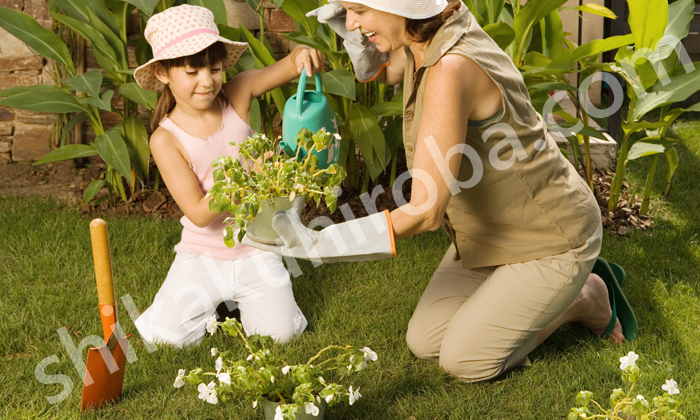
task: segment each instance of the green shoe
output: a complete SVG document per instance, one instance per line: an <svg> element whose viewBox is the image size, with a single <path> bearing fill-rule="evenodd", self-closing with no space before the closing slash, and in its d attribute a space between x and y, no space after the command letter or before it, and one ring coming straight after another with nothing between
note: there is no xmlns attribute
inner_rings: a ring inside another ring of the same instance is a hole
<svg viewBox="0 0 700 420"><path fill-rule="evenodd" d="M626 278L627 276L625 271L620 265L613 263L608 263L608 264L613 272L617 281L620 286L620 287L624 287L625 283L626 283Z"/></svg>
<svg viewBox="0 0 700 420"><path fill-rule="evenodd" d="M605 283L608 290L609 299L613 313L611 320L603 335L606 339L610 335L615 325L615 317L619 320L622 327L624 337L627 341L631 341L636 338L638 331L638 324L631 306L623 293L614 270L602 257L598 257L594 265L592 272L601 277ZM619 265L621 278L625 279L626 275L623 269Z"/></svg>

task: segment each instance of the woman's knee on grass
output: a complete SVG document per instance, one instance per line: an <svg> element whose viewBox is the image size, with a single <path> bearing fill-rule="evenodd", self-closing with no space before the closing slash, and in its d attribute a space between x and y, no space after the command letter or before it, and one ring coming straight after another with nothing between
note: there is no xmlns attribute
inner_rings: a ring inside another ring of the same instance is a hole
<svg viewBox="0 0 700 420"><path fill-rule="evenodd" d="M440 343L431 338L426 330L414 316L409 322L407 331L406 340L409 349L418 359L429 359L437 357L440 350Z"/></svg>

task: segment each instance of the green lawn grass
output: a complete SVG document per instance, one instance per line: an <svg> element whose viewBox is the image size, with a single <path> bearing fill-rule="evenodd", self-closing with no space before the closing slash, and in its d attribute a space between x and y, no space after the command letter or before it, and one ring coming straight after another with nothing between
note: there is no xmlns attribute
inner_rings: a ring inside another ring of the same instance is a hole
<svg viewBox="0 0 700 420"><path fill-rule="evenodd" d="M425 233L399 242L397 259L366 263L323 265L317 268L306 262L300 263L304 274L293 280L297 302L309 320L308 332L280 350L291 363L303 362L327 344L348 344L372 347L380 360L356 376L352 383L364 396L353 407L335 406L327 419L523 419L564 419L578 390L589 389L604 403L612 389L621 386L618 358L632 349L639 354L644 376L636 390L650 398L662 394L661 385L671 377L679 383L682 411L688 419L700 418L700 299L700 190L697 183L700 170L700 122L681 121L674 126L672 134L685 142L678 148L681 162L669 200L659 197L665 179L665 162L659 166L652 205L657 224L650 233L634 232L624 238L606 232L602 256L619 263L629 272L626 291L639 319L640 331L637 341L617 346L595 337L576 326L558 333L531 354L532 367L511 372L495 381L466 385L444 373L436 363L414 358L405 345L406 325L427 282L449 244L444 232ZM57 331L65 326L75 346L89 335L101 335L88 229L90 220L54 201L0 196L0 419L53 419L78 418L82 382ZM128 419L263 419L262 413L239 401L215 406L199 401L193 387L178 389L171 387L179 368L214 367L209 348L231 346L243 352L236 341L219 333L201 344L184 350L161 348L149 354L126 311L122 310L121 321L125 332L134 333L131 342L138 360L127 365L123 397L117 405L82 416L87 419L107 418ZM147 309L171 264L180 230L177 220L140 219L108 219L117 297L129 295L140 312ZM51 405L46 398L60 393L64 385L39 383L34 374L39 362L55 354L55 361L44 368L47 375L66 375L74 385L66 400ZM632 162L630 173L632 183L643 182L647 161Z"/></svg>

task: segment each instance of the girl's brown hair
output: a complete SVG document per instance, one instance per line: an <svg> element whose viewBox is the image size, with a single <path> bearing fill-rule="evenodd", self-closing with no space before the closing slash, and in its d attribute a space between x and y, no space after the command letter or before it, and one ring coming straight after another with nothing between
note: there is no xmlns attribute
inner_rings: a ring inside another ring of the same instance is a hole
<svg viewBox="0 0 700 420"><path fill-rule="evenodd" d="M462 5L462 0L448 0L448 6L439 14L430 18L416 20L414 19L406 19L406 32L411 38L417 42L422 43L430 41L442 26Z"/></svg>
<svg viewBox="0 0 700 420"><path fill-rule="evenodd" d="M158 61L164 69L169 74L171 68L189 66L193 68L200 68L222 62L227 54L226 46L221 42L216 42L207 48L197 53L192 55ZM162 92L159 97L151 119L151 125L153 132L157 129L162 118L173 110L176 104L176 101L168 85L165 85ZM229 102L221 90L218 96L226 102Z"/></svg>

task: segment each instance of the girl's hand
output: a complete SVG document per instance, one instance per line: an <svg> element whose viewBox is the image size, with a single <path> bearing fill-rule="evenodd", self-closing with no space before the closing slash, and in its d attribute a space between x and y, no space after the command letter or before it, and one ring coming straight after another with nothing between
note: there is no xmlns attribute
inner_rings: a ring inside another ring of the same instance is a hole
<svg viewBox="0 0 700 420"><path fill-rule="evenodd" d="M310 77L320 72L324 68L325 62L323 54L319 51L303 45L296 46L291 54L293 62L297 69L297 73L301 74L302 70L306 67L307 76Z"/></svg>

